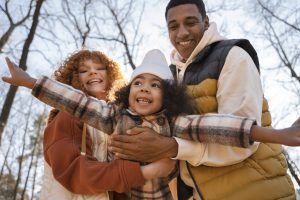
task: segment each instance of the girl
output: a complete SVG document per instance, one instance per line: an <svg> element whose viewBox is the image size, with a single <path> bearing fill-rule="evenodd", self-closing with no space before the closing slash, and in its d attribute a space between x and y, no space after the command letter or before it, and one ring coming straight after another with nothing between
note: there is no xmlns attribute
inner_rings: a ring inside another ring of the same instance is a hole
<svg viewBox="0 0 300 200"><path fill-rule="evenodd" d="M281 143L288 142L281 134L273 134L274 131L254 126L255 121L251 119L226 115L209 114L201 116L197 115L184 115L191 111L188 101L183 89L176 85L163 54L157 50L153 50L147 53L142 63L133 73L130 80L130 84L122 89L118 92L116 101L108 103L91 98L86 97L83 93L44 77L37 81L8 62L12 78L4 78L3 80L12 84L32 88L32 94L42 101L61 110L66 111L95 127L109 134L115 132L118 134L124 134L127 129L136 126L150 127L157 132L166 136L174 136L201 142L217 142L221 144L232 145L243 147L248 147L251 143L249 135L251 129L252 139L259 141L263 140L265 141ZM147 181L144 186L132 189L129 195L131 199L145 199L149 198L164 199L170 199L171 197L168 187L168 179L158 178ZM280 133L286 133L299 139L299 127L291 127L293 128L277 131Z"/></svg>

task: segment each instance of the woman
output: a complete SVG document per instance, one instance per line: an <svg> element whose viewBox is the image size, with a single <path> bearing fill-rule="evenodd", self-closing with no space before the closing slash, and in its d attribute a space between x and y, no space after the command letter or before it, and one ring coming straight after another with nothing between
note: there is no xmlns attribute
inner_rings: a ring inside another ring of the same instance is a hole
<svg viewBox="0 0 300 200"><path fill-rule="evenodd" d="M91 127L87 126L86 151L86 156L82 150L82 138L83 124L77 119L66 113L54 109L49 113L48 123L44 134L44 153L45 161L44 181L41 194L41 199L62 199L66 200L75 199L122 199L125 197L115 192L114 194L106 191L126 192L130 187L142 186L146 179L151 179L156 177L165 176L174 168L174 162L167 159L141 167L138 163L125 160L114 160L107 163L107 144L108 136L98 130ZM125 83L118 64L101 52L97 51L80 50L67 58L55 73L53 78L63 83L70 85L75 88L81 90L86 94L102 100L112 100L114 91Z"/></svg>

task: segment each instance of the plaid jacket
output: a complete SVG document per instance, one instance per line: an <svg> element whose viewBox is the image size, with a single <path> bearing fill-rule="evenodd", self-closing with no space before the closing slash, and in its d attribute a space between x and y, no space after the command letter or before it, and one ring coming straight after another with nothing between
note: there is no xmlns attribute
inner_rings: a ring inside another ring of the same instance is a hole
<svg viewBox="0 0 300 200"><path fill-rule="evenodd" d="M171 122L168 122L163 112L148 116L140 116L126 109L121 109L112 102L108 102L91 97L87 97L84 93L69 86L50 79L46 77L41 77L36 83L32 91L33 95L43 102L51 106L67 112L77 117L86 123L108 134L112 134L115 129L118 134L123 134L128 129L136 126L147 127L151 128L160 134L170 137L173 136L205 143L217 143L227 145L242 147L248 147L250 144L249 138L250 130L255 121L254 119L222 114L188 115L183 115L174 117ZM132 188L130 195L130 199L172 199L170 191L168 187L168 178L160 178L147 181L143 187L137 188Z"/></svg>

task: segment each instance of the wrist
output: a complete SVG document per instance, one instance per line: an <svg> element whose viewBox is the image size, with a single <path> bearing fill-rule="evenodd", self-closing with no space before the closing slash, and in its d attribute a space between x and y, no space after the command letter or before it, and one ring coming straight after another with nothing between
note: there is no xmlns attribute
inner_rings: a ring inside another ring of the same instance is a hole
<svg viewBox="0 0 300 200"><path fill-rule="evenodd" d="M266 143L277 143L278 137L277 130L270 128L264 128L256 125L251 128L250 137L250 141L254 141Z"/></svg>
<svg viewBox="0 0 300 200"><path fill-rule="evenodd" d="M165 158L173 158L177 156L178 152L178 144L176 140L172 137L170 138L166 138L167 140L167 144L169 144L165 146L168 147L167 152L166 150Z"/></svg>
<svg viewBox="0 0 300 200"><path fill-rule="evenodd" d="M151 165L148 164L148 165L141 166L141 168L142 174L145 180L149 180L154 178L153 177L155 176L155 171L156 170L152 169Z"/></svg>
<svg viewBox="0 0 300 200"><path fill-rule="evenodd" d="M28 89L32 89L34 86L37 80L37 79L30 77L25 85L25 87L30 88Z"/></svg>

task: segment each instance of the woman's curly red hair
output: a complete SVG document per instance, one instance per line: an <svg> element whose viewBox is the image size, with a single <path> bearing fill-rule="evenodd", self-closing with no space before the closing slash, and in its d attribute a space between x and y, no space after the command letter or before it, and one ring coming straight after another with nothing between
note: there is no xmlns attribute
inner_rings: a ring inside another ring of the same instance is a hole
<svg viewBox="0 0 300 200"><path fill-rule="evenodd" d="M60 66L54 73L52 77L54 79L65 84L70 85L75 88L81 90L85 93L85 90L79 80L78 75L78 68L83 62L87 60L91 60L97 63L105 64L107 71L107 77L106 100L113 100L115 91L125 85L125 80L121 71L119 64L110 58L106 54L102 53L104 52L81 49L81 50L76 51L67 57ZM49 124L58 112L58 109L52 109L50 113L48 119Z"/></svg>

